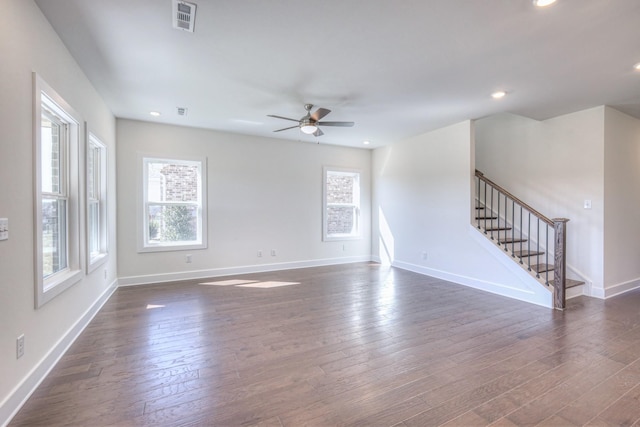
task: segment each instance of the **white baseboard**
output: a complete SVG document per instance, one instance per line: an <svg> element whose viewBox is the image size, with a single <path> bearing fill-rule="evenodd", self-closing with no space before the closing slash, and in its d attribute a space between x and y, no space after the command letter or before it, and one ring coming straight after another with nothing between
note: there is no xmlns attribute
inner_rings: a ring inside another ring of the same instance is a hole
<svg viewBox="0 0 640 427"><path fill-rule="evenodd" d="M603 289L600 288L596 289L592 289L592 296L603 299L607 299L636 289L640 288L640 278L636 279L609 286Z"/></svg>
<svg viewBox="0 0 640 427"><path fill-rule="evenodd" d="M590 291L588 296L600 299L606 299L606 296L605 289L592 287Z"/></svg>
<svg viewBox="0 0 640 427"><path fill-rule="evenodd" d="M303 268L373 261L370 255L358 256L313 260L301 261L233 267L179 272L123 277L119 278L119 286L128 286L188 280L193 280L216 277L244 274L257 273Z"/></svg>
<svg viewBox="0 0 640 427"><path fill-rule="evenodd" d="M497 283L482 280L475 278L408 263L396 260L391 264L395 267L422 274L484 291L503 296L526 302L549 308L553 308L552 294L540 286L541 292L537 293L524 289L512 287Z"/></svg>
<svg viewBox="0 0 640 427"><path fill-rule="evenodd" d="M85 312L63 336L58 341L44 357L14 389L0 406L0 426L6 426L16 414L69 348L118 287L118 282L116 279Z"/></svg>

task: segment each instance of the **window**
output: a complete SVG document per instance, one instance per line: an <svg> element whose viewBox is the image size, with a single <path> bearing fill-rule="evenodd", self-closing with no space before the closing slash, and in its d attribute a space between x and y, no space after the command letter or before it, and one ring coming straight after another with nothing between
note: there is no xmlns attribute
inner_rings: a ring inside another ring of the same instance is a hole
<svg viewBox="0 0 640 427"><path fill-rule="evenodd" d="M330 168L324 168L323 209L323 234L324 240L338 240L358 238L360 234L359 226L360 220L360 173L357 171L342 169Z"/></svg>
<svg viewBox="0 0 640 427"><path fill-rule="evenodd" d="M144 156L142 160L143 194L143 214L141 220L141 243L139 240L139 251L162 251L182 249L193 249L206 248L206 217L205 206L206 160L153 158Z"/></svg>
<svg viewBox="0 0 640 427"><path fill-rule="evenodd" d="M87 214L87 248L88 258L87 269L89 273L106 261L108 252L107 243L108 230L107 227L107 210L106 206L107 196L107 153L106 146L96 137L92 134L89 135L86 152L86 192Z"/></svg>
<svg viewBox="0 0 640 427"><path fill-rule="evenodd" d="M34 73L34 137L35 209L34 216L36 239L35 249L36 291L35 305L39 307L80 280L82 276L81 265L79 191L79 167L80 119L78 114L51 88L38 76Z"/></svg>

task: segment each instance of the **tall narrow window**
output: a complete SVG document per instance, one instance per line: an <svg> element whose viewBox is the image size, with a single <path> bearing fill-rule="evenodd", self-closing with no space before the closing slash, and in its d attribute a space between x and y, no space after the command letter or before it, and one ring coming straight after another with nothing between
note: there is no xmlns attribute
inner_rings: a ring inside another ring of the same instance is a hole
<svg viewBox="0 0 640 427"><path fill-rule="evenodd" d="M358 238L360 235L360 174L358 171L343 169L324 167L324 174L323 199L323 240L337 240Z"/></svg>
<svg viewBox="0 0 640 427"><path fill-rule="evenodd" d="M161 251L181 249L193 249L206 248L206 215L205 208L206 160L197 160L171 159L144 157L142 161L143 169L143 191L142 240L139 251Z"/></svg>
<svg viewBox="0 0 640 427"><path fill-rule="evenodd" d="M36 298L35 305L39 307L81 279L82 275L81 266L80 227L81 217L79 209L79 159L80 117L58 94L34 73L34 146L35 202L34 222L36 234L35 254Z"/></svg>
<svg viewBox="0 0 640 427"><path fill-rule="evenodd" d="M68 254L67 249L69 236L67 230L67 208L69 200L68 174L66 172L67 161L66 154L68 143L68 123L48 110L45 102L42 109L41 120L41 166L42 240L42 277L46 279L59 272L68 268Z"/></svg>
<svg viewBox="0 0 640 427"><path fill-rule="evenodd" d="M106 173L107 169L107 152L106 147L95 135L90 134L88 140L86 155L86 181L87 225L87 237L88 271L90 272L106 261L108 252L107 241L108 232L107 225L107 211L106 207L107 195L107 177Z"/></svg>

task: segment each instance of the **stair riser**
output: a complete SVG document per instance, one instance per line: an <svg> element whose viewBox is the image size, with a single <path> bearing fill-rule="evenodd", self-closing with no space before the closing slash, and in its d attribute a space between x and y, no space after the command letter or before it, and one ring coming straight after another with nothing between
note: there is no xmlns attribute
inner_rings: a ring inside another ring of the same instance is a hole
<svg viewBox="0 0 640 427"><path fill-rule="evenodd" d="M553 285L554 281L554 273L553 271L549 271L547 276L546 274L548 273L539 273L541 279L546 281ZM573 279L566 279L565 282L565 288L569 288L582 285L585 282Z"/></svg>

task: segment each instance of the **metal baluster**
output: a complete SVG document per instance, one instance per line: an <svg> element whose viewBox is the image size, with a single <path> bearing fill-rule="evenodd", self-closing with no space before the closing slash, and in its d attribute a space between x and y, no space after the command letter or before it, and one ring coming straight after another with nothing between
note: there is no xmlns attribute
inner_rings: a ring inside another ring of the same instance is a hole
<svg viewBox="0 0 640 427"><path fill-rule="evenodd" d="M486 213L488 209L487 198L487 183L488 182L484 181L484 208L485 206L484 213L484 223L485 235L487 234L486 227Z"/></svg>
<svg viewBox="0 0 640 427"><path fill-rule="evenodd" d="M519 229L520 235L520 264L523 264L522 252L523 250L523 208L521 204L520 206L520 225Z"/></svg>
<svg viewBox="0 0 640 427"><path fill-rule="evenodd" d="M515 250L515 234L514 236L515 230L515 201L516 200L512 199L512 208L511 206L512 211L511 228L512 228L511 232L512 238L512 249L511 247L512 253L512 257Z"/></svg>
<svg viewBox="0 0 640 427"><path fill-rule="evenodd" d="M537 236L536 249L536 253L540 253L540 218L537 217ZM536 255L537 264L539 269L540 260L539 255ZM536 273L536 278L540 278L539 272L537 270Z"/></svg>
<svg viewBox="0 0 640 427"><path fill-rule="evenodd" d="M507 253L509 244L508 243L508 230L506 230L508 223L509 210L509 206L508 202L509 198L506 193L505 195L504 206L504 211L503 228L505 228L504 233L503 233L505 241L504 247L505 253L506 251Z"/></svg>
<svg viewBox="0 0 640 427"><path fill-rule="evenodd" d="M475 212L475 217L477 218L479 215L480 209L477 207L482 206L481 199L481 182L480 178L476 176L477 182L477 188L476 203L476 207L474 208ZM480 221L476 219L478 228L479 230L481 228L480 223Z"/></svg>
<svg viewBox="0 0 640 427"><path fill-rule="evenodd" d="M546 224L546 241L545 246L546 244L545 257L545 264L544 262L545 268L545 282L548 286L549 282L549 270L547 266L548 266L549 262L548 257L549 259L549 226L550 225Z"/></svg>
<svg viewBox="0 0 640 427"><path fill-rule="evenodd" d="M501 193L499 189L497 197L498 201L497 212L497 226L493 228L497 228L497 231L498 237L497 239L499 247L501 245L500 238L500 195Z"/></svg>
<svg viewBox="0 0 640 427"><path fill-rule="evenodd" d="M530 222L531 218L531 213L532 212L528 211L528 231L527 236L528 234L527 244L528 258L527 262L528 270L531 271L531 226Z"/></svg>
<svg viewBox="0 0 640 427"><path fill-rule="evenodd" d="M494 211L493 206L493 202L494 188L495 187L491 186L491 198L490 202L491 206L490 211L492 216ZM492 228L490 235L491 233L491 239L494 240L493 232L494 234L493 227ZM485 215L485 229L486 227L487 215Z"/></svg>

